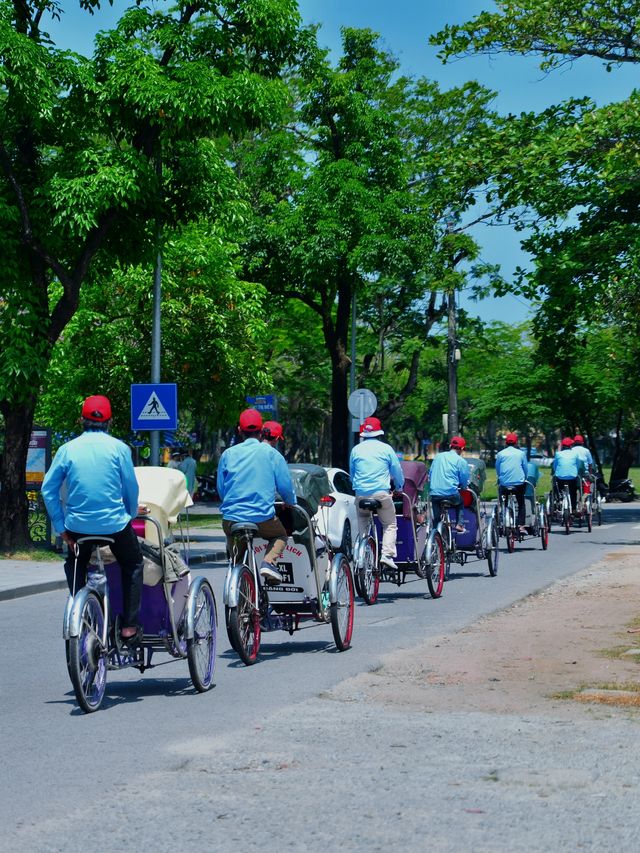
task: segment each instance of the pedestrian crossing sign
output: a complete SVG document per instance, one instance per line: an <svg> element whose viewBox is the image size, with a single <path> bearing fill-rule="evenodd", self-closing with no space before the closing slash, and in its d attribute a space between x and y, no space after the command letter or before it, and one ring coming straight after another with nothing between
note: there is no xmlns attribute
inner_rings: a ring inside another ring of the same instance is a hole
<svg viewBox="0 0 640 853"><path fill-rule="evenodd" d="M131 427L133 431L146 430L175 430L177 426L177 385L173 383L156 383L152 384L131 384Z"/></svg>

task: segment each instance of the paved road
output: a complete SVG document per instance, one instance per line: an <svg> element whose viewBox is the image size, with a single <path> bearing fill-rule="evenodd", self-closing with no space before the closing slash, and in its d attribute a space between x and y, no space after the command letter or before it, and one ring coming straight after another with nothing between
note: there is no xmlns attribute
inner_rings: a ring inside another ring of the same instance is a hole
<svg viewBox="0 0 640 853"><path fill-rule="evenodd" d="M100 846L104 851L136 849L172 850L194 844L215 850L383 850L511 850L636 849L638 825L629 792L613 800L609 776L637 789L637 724L621 721L599 730L597 744L592 731L566 731L566 721L553 725L507 717L493 722L454 708L449 715L382 710L360 702L335 702L329 693L337 683L361 671L378 668L384 654L460 628L594 562L621 546L640 545L640 511L634 506L606 506L603 527L566 536L554 530L546 554L533 539L513 555L501 554L498 578L489 578L486 562L471 562L463 569L454 568L441 600L429 600L424 580L399 589L384 584L376 607L357 606L352 650L336 654L329 626L312 626L291 638L285 633L266 635L259 663L249 669L240 664L221 629L215 689L204 695L193 693L185 661L170 662L141 676L138 672L110 673L104 708L88 717L77 710L65 667L61 628L65 594L59 590L0 603L4 649L0 664L3 788L0 812L7 850L66 851L72 845ZM555 801L531 794L525 784L500 803L486 781L493 765L506 759L513 774L544 773L573 738L583 745ZM197 572L211 578L221 610L223 565L198 566ZM602 778L603 798L580 803L580 789L593 778Z"/></svg>

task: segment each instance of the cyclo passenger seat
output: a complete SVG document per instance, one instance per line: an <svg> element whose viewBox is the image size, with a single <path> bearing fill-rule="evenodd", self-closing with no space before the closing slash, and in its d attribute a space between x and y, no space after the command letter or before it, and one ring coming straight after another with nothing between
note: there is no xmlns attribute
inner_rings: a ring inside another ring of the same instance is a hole
<svg viewBox="0 0 640 853"><path fill-rule="evenodd" d="M230 528L230 532L231 536L254 535L258 533L258 527L256 524L248 522L235 522Z"/></svg>
<svg viewBox="0 0 640 853"><path fill-rule="evenodd" d="M360 500L358 504L361 509L366 509L372 511L372 512L378 510L382 505L380 500L373 498L365 498Z"/></svg>

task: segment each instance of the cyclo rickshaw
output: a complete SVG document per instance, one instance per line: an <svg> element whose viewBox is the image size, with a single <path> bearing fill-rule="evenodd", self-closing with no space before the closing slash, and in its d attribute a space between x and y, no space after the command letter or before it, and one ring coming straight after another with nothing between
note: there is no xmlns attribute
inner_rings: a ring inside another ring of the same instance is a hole
<svg viewBox="0 0 640 853"><path fill-rule="evenodd" d="M300 628L303 622L331 624L335 645L340 652L348 649L352 639L354 608L354 587L351 569L346 555L333 548L325 536L320 535L312 517L332 490L325 469L315 464L288 465L299 505L290 507L276 501L276 513L283 523L288 535L286 547L277 567L283 578L282 583L265 585L259 575L259 565L267 547L266 541L257 537L258 529L255 524L239 522L230 527L234 542L224 585L224 598L227 632L231 645L246 665L252 665L258 657L263 633L278 630L285 630L291 635Z"/></svg>
<svg viewBox="0 0 640 853"><path fill-rule="evenodd" d="M464 566L470 559L487 560L489 573L493 577L497 575L499 554L498 546L499 540L498 519L495 511L487 518L486 510L480 498L486 479L486 465L481 458L465 457L470 469L470 480L467 488L460 490L463 506L463 519L465 532L455 532L457 510L443 500L443 515L441 519L432 519L432 525L441 537L444 549L445 565L445 581L449 578L451 562Z"/></svg>
<svg viewBox="0 0 640 853"><path fill-rule="evenodd" d="M426 579L431 597L438 598L442 594L445 570L444 550L440 536L434 531L431 536L428 522L430 513L428 503L423 496L423 490L428 478L428 471L425 463L418 461L401 461L404 478L403 490L393 492L397 523L396 558L397 571L379 561L379 544L382 536L382 525L376 515L366 535L358 536L354 550L354 564L356 591L370 605L377 600L380 581L389 582L399 586L407 582L407 576L415 575L418 579ZM375 513L379 503L374 499L360 500L361 508Z"/></svg>
<svg viewBox="0 0 640 853"><path fill-rule="evenodd" d="M78 702L85 712L93 712L100 707L105 693L108 671L134 668L142 672L157 665L151 662L155 652L166 652L174 659L187 659L192 684L198 692L206 692L212 685L215 666L217 614L214 593L208 581L202 577L191 578L188 563L188 534L180 527L183 541L172 541L172 527L179 522L178 515L192 504L183 473L175 469L148 467L135 469L140 489L139 503L148 507L148 514L136 518L132 524L141 542L144 561L140 616L143 634L140 644L131 649L123 646L118 636L123 610L121 571L109 547L109 537L86 537L96 546L87 572L87 584L69 597L64 615L63 628L68 670Z"/></svg>
<svg viewBox="0 0 640 853"><path fill-rule="evenodd" d="M515 494L513 489L505 489L506 496L502 500L498 509L499 533L505 537L507 545L507 551L512 554L515 549L515 543L524 541L527 536L540 537L543 550L547 550L548 544L550 523L547 508L547 500L543 503L537 500L536 493L536 485L538 477L529 475L525 483L525 493L524 497L525 511L524 527L527 533L522 532L517 522L518 512Z"/></svg>

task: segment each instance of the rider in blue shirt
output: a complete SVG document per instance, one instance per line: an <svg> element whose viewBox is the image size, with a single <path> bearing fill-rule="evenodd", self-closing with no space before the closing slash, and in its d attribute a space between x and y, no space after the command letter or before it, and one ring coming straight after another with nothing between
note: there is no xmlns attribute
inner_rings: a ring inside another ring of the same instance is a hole
<svg viewBox="0 0 640 853"><path fill-rule="evenodd" d="M143 575L143 561L140 545L131 524L138 511L138 485L129 447L108 434L112 415L110 401L105 396L97 395L86 399L82 406L83 434L60 447L43 481L42 496L55 529L69 547L64 567L71 594L86 584L87 568L93 549L91 543L79 543L76 563L76 539L88 536L105 536L113 539L111 549L122 571L124 609L121 638L124 644L134 647L142 637L142 630L138 623ZM63 502L61 495L63 484L67 493ZM74 564L76 581L74 590Z"/></svg>
<svg viewBox="0 0 640 853"><path fill-rule="evenodd" d="M384 434L380 421L373 416L364 420L360 429L360 444L354 446L350 456L350 473L358 507L359 535L367 534L370 513L366 510L360 510L359 499L366 498L378 500L380 504L377 514L382 526L381 562L394 570L398 570L395 561L396 554L397 526L396 514L392 496L390 492L393 478L395 490L401 490L404 484L404 475L397 455L389 445L376 439Z"/></svg>
<svg viewBox="0 0 640 853"><path fill-rule="evenodd" d="M578 434L573 439L574 443L573 447L574 451L582 461L584 465L586 473L590 474L594 474L594 464L593 457L590 450L585 445L583 436Z"/></svg>
<svg viewBox="0 0 640 853"><path fill-rule="evenodd" d="M525 453L518 446L518 437L516 433L508 433L505 438L506 447L497 454L495 465L499 488L499 494L500 498L506 495L508 490L513 490L517 501L518 513L517 523L521 533L526 533L525 525L525 494L527 474L527 461Z"/></svg>
<svg viewBox="0 0 640 853"><path fill-rule="evenodd" d="M580 457L573 448L573 439L569 437L564 437L561 442L561 450L555 457L552 463L552 471L556 491L560 493L566 484L569 488L572 509L572 513L575 509L577 504L577 496L578 478L584 471L584 463Z"/></svg>
<svg viewBox="0 0 640 853"><path fill-rule="evenodd" d="M432 506L434 522L437 524L441 517L441 502L445 500L457 509L457 521L455 529L459 533L465 531L463 523L464 509L459 490L466 488L469 482L470 472L468 463L462 458L461 454L466 445L464 438L456 436L451 439L449 451L440 452L435 456L429 471L429 490Z"/></svg>
<svg viewBox="0 0 640 853"><path fill-rule="evenodd" d="M267 549L260 568L260 574L266 581L277 584L282 582L282 575L275 567L286 546L287 536L284 526L275 513L274 505L277 491L286 505L293 506L297 502L288 468L284 457L268 443L260 441L263 427L261 414L253 409L247 409L240 414L238 432L243 440L224 451L220 458L217 474L217 489L222 501L223 528L227 537L227 546L230 553L233 545L230 529L235 522L251 522L258 526L259 535L268 541Z"/></svg>

